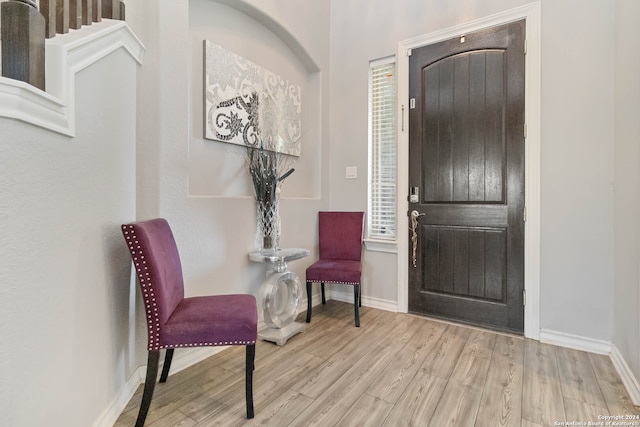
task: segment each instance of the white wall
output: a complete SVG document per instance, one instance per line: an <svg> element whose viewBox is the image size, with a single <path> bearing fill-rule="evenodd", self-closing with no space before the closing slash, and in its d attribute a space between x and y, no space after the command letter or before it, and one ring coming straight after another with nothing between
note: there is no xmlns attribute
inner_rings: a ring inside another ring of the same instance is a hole
<svg viewBox="0 0 640 427"><path fill-rule="evenodd" d="M613 76L613 7L609 1L601 0L591 2L542 0L542 65L541 254L541 303L540 322L542 328L610 342L613 317ZM366 209L367 178L367 69L369 61L395 53L399 41L423 35L524 5L527 1L488 0L484 1L406 0L402 2L389 2L381 0L333 0L332 5L331 64L331 188L341 188L330 193L331 209ZM391 300L396 300L396 255L368 252L363 256L369 267L363 296ZM358 166L359 179L345 181L344 168L351 165ZM400 189L399 197L405 197L404 189Z"/></svg>
<svg viewBox="0 0 640 427"><path fill-rule="evenodd" d="M0 334L0 411L3 425L20 426L62 425L84 427L92 424L106 408L139 364L134 350L135 328L130 322L129 256L120 232L119 224L132 220L135 215L135 157L136 61L121 48L76 75L77 137L69 138L16 120L0 119Z"/></svg>
<svg viewBox="0 0 640 427"><path fill-rule="evenodd" d="M326 144L328 124L328 40L329 22L328 3L309 1L290 3L284 8L281 2L247 1L219 2L203 0L187 2L167 2L145 1L129 5L135 18L131 25L147 48L145 64L139 75L139 97L147 101L138 110L138 217L142 219L157 216L166 217L174 229L182 257L187 295L240 292L257 293L265 272L265 266L248 261L248 253L254 249L256 207L246 173L242 168L242 152L232 145L202 139L202 39L209 38L266 68L299 82L307 91L303 95L303 116L304 120L302 158L295 164L296 172L284 182L283 199L281 203L282 231L281 246L303 247L315 250L317 229L317 211L325 204L327 185L322 180L322 168L326 168ZM305 267L313 261L309 258L291 263L290 268L303 277Z"/></svg>
<svg viewBox="0 0 640 427"><path fill-rule="evenodd" d="M541 158L541 327L610 342L613 311L612 297L613 287L613 92L614 10L611 2L605 0L586 3L579 1L542 1L542 131Z"/></svg>
<svg viewBox="0 0 640 427"><path fill-rule="evenodd" d="M640 15L640 3L634 0L616 0L615 5L616 44L614 61L615 67L615 227L614 239L615 261L615 279L613 305L613 342L623 357L636 378L640 378L640 289L640 121L638 119L638 101L640 97L640 59L639 50L640 30L635 19Z"/></svg>
<svg viewBox="0 0 640 427"><path fill-rule="evenodd" d="M208 40L284 78L301 89L302 105L301 118L303 131L300 140L302 155L298 157L289 156L283 157L283 162L295 168L294 174L282 184L282 198L321 198L319 157L321 152L320 126L320 81L315 63L305 66L287 44L257 20L234 8L208 0L190 0L191 95L191 121L189 151L189 174L188 189L190 197L219 197L224 198L253 197L252 183L246 168L246 148L237 145L204 139L203 88L203 41Z"/></svg>

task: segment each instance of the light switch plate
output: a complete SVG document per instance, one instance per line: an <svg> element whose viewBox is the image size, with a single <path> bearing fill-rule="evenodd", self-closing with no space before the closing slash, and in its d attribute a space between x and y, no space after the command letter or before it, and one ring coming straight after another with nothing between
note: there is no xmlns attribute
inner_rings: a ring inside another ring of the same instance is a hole
<svg viewBox="0 0 640 427"><path fill-rule="evenodd" d="M348 179L353 179L357 178L357 167L355 166L350 166L345 168L345 178Z"/></svg>

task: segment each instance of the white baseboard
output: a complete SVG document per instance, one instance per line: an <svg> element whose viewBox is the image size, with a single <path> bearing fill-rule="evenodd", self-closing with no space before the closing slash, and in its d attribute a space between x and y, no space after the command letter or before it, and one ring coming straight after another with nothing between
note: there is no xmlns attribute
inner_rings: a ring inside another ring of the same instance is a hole
<svg viewBox="0 0 640 427"><path fill-rule="evenodd" d="M112 427L126 407L140 385L144 383L146 375L146 365L137 368L128 380L119 391L111 403L95 421L92 427ZM217 347L204 347L181 349L176 349L171 365L171 375L179 372L229 347L227 346L219 346ZM161 372L163 365L161 361L158 371Z"/></svg>
<svg viewBox="0 0 640 427"><path fill-rule="evenodd" d="M321 304L322 300L321 299L321 291L319 285L315 286L314 284L312 295L312 307L315 307ZM304 296L301 300L297 310L298 314L307 310L307 304L306 291L304 291Z"/></svg>
<svg viewBox="0 0 640 427"><path fill-rule="evenodd" d="M634 405L640 405L640 384L621 354L615 345L609 342L550 330L540 330L540 341L546 343L560 346L609 356L625 387Z"/></svg>
<svg viewBox="0 0 640 427"><path fill-rule="evenodd" d="M102 413L93 424L93 427L112 427L115 423L124 409L127 405L131 398L135 393L140 384L144 381L146 369L145 365L136 369L129 379L118 392L110 404Z"/></svg>
<svg viewBox="0 0 640 427"><path fill-rule="evenodd" d="M604 355L610 355L611 353L612 346L611 342L566 333L557 331L541 329L540 332L540 342L556 345L563 347L599 354Z"/></svg>
<svg viewBox="0 0 640 427"><path fill-rule="evenodd" d="M398 312L398 306L396 301L392 301L373 297L362 296L362 305L364 306L391 312ZM349 292L346 292L333 289L327 292L327 298L331 298L340 301L350 303L354 303L354 298L353 291Z"/></svg>
<svg viewBox="0 0 640 427"><path fill-rule="evenodd" d="M640 385L634 375L630 368L615 345L612 345L612 350L610 356L610 358L624 385L634 405L640 405Z"/></svg>

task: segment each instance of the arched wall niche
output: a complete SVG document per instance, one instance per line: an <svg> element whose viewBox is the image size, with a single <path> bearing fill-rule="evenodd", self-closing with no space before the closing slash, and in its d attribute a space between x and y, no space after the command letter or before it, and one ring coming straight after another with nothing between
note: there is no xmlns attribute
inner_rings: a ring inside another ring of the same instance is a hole
<svg viewBox="0 0 640 427"><path fill-rule="evenodd" d="M296 55L299 59L301 63L305 65L309 73L319 72L320 68L304 46L282 25L276 20L251 4L244 0L211 0L226 5L244 13L263 25L279 37Z"/></svg>
<svg viewBox="0 0 640 427"><path fill-rule="evenodd" d="M189 196L194 197L236 198L253 197L250 178L246 170L246 152L244 147L204 138L204 40L208 40L300 86L302 95L302 118L301 157L286 159L296 171L284 183L281 197L291 199L319 199L321 195L321 72L316 62L298 40L279 22L256 7L244 1L214 0L189 0L190 95L191 122L189 149Z"/></svg>

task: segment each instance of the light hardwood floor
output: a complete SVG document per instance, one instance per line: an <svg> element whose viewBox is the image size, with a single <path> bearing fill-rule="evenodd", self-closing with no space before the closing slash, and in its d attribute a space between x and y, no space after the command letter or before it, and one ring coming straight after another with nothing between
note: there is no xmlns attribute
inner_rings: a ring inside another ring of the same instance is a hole
<svg viewBox="0 0 640 427"><path fill-rule="evenodd" d="M157 384L146 425L151 426L347 426L487 426L555 426L567 421L595 423L604 415L640 415L640 408L634 407L611 362L608 357L557 347L518 337L445 323L411 315L393 313L361 307L361 328L353 327L353 305L329 300L326 305L315 307L312 320L305 332L292 338L283 347L267 342L257 342L254 382L255 419L245 420L244 381L244 347L232 347L170 377L165 384ZM135 422L141 396L142 385L116 423L116 427L132 426Z"/></svg>

